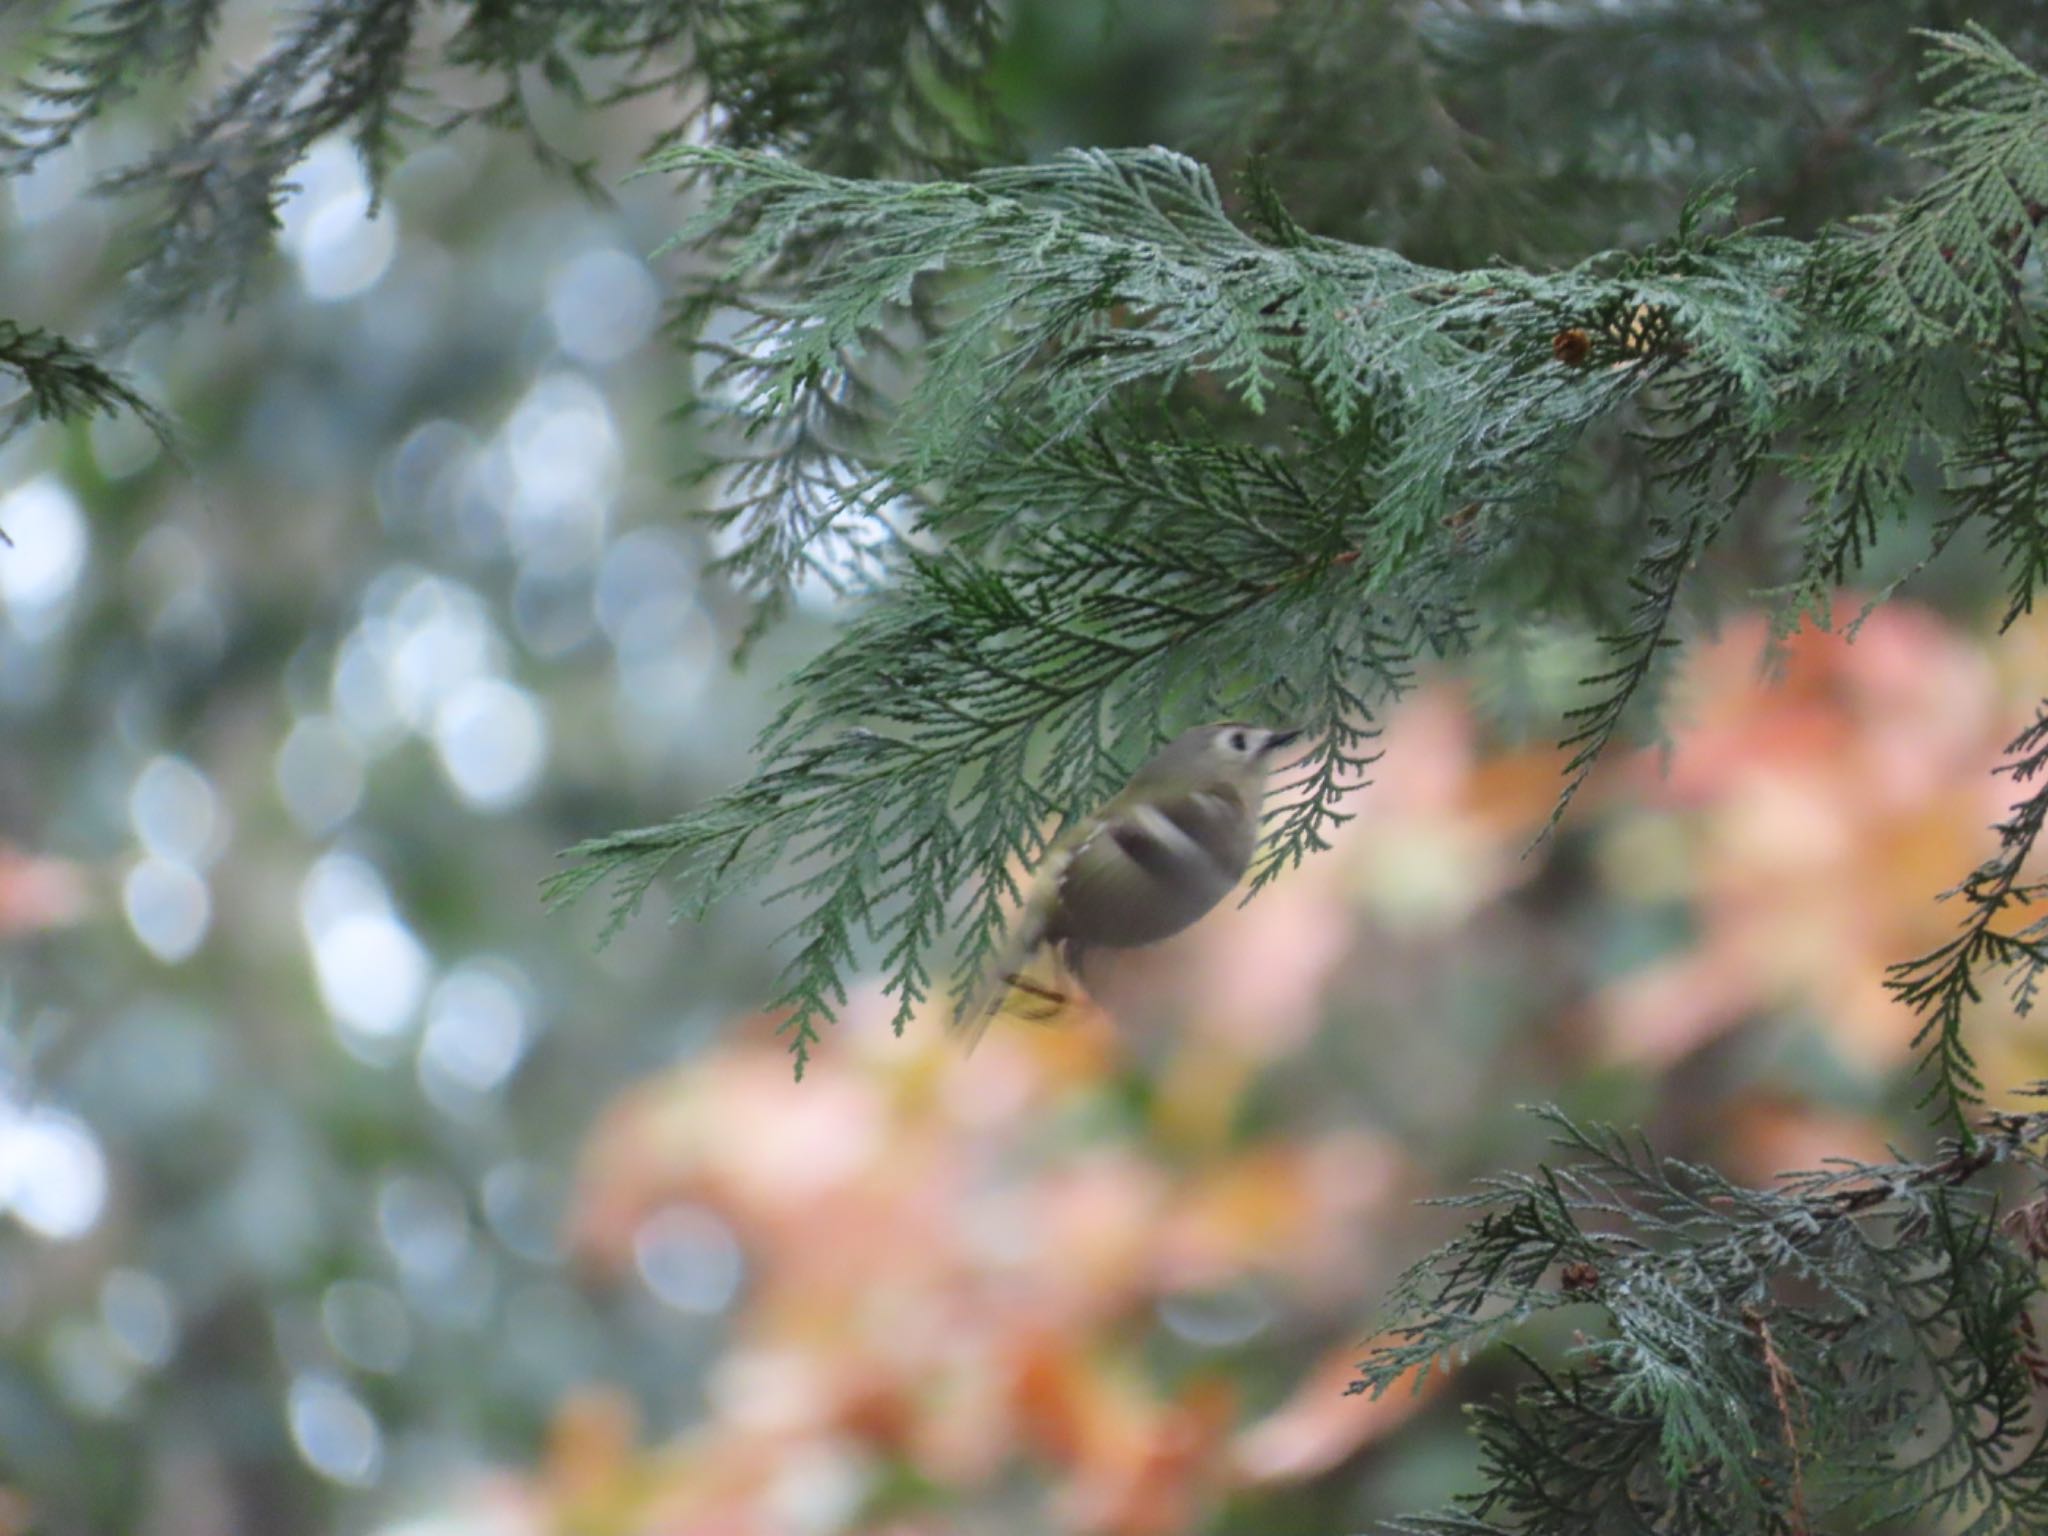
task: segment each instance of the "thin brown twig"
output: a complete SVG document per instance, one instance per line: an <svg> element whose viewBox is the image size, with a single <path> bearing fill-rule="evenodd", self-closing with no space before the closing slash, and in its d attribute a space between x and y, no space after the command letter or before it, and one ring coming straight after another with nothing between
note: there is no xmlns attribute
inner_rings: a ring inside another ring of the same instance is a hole
<svg viewBox="0 0 2048 1536"><path fill-rule="evenodd" d="M1782 1435L1791 1463L1791 1511L1794 1531L1802 1536L1811 1529L1804 1503L1802 1438L1812 1433L1805 1395L1792 1371L1778 1351L1767 1320L1759 1308L1745 1308L1744 1320L1758 1339Z"/></svg>

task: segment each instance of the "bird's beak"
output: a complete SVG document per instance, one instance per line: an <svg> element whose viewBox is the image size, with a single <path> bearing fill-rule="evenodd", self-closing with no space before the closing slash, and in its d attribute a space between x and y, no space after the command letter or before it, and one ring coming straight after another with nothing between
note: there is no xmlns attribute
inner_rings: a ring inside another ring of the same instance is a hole
<svg viewBox="0 0 2048 1536"><path fill-rule="evenodd" d="M1268 755L1297 740L1303 735L1303 731L1299 729L1271 732L1260 749L1261 756Z"/></svg>

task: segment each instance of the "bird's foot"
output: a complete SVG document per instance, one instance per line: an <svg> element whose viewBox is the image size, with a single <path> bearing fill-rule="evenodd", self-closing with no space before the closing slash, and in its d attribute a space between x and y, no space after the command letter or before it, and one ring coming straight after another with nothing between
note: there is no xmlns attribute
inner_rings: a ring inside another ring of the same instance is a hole
<svg viewBox="0 0 2048 1536"><path fill-rule="evenodd" d="M1020 974L1010 973L1001 978L1008 984L1043 1006L1013 1010L1028 1022L1043 1023L1055 1019L1071 1000L1067 994L1030 980Z"/></svg>

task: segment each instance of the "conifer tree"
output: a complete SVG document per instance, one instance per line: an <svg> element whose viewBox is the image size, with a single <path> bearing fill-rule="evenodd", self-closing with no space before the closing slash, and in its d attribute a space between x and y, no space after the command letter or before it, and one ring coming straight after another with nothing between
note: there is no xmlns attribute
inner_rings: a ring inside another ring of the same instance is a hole
<svg viewBox="0 0 2048 1536"><path fill-rule="evenodd" d="M131 324L234 298L268 240L281 185L313 141L345 132L378 177L430 111L412 93L430 66L499 83L477 118L549 145L529 109L536 88L591 101L667 92L674 114L648 165L689 184L699 210L678 235L708 274L681 298L677 333L707 364L692 410L721 453L704 491L731 576L772 625L800 584L823 581L854 599L836 643L794 674L746 782L665 824L593 838L550 888L564 902L604 889L620 922L666 877L684 914L778 890L795 916L778 1004L800 1073L858 968L879 966L906 1022L929 1001L970 987L1016 894L1007 873L1181 724L1230 713L1302 724L1317 746L1276 804L1254 890L1316 852L1368 788L1377 722L1428 657L1496 653L1539 624L1597 634L1607 656L1556 730L1570 751L1559 814L1610 743L1653 717L1657 687L1698 606L1761 586L1784 625L1826 619L1835 587L1892 580L1980 546L1998 562L2010 624L2048 576L2040 225L2048 215L2048 35L2033 4L1883 0L1864 5L1306 0L1226 27L1171 146L1049 149L1009 119L993 81L1015 13L973 0L910 8L862 0L577 0L563 5L324 0L296 15L267 54L114 183L149 228ZM1471 1223L1401 1285L1393 1341L1362 1365L1364 1391L1485 1348L1521 1350L1522 1384L1474 1415L1482 1491L1417 1532L1864 1530L1919 1516L1977 1534L2048 1526L2036 1299L2048 1243L2048 1115L1987 1108L1969 1045L1971 1004L2001 983L2032 1001L2048 952L2031 859L2048 807L2048 712L2014 740L2006 770L2021 793L1992 862L1962 878L1956 940L1893 971L1892 988L1919 1015L1925 1104L1946 1137L1926 1155L1746 1189L1623 1133L1554 1115L1558 1157L1461 1199ZM98 0L52 19L6 118L8 167L23 170L153 75L183 79L208 47L209 0ZM0 349L46 415L139 402L88 353L13 325ZM1760 533L1794 550L1765 580L1728 552ZM1568 1308L1578 1341L1540 1353L1526 1325Z"/></svg>

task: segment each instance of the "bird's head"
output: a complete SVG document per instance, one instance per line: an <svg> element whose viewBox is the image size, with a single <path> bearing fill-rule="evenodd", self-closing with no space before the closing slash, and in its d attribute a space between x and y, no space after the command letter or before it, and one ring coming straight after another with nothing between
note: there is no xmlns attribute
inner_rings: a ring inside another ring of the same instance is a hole
<svg viewBox="0 0 2048 1536"><path fill-rule="evenodd" d="M1171 740L1140 771L1137 781L1176 788L1227 787L1244 792L1248 798L1262 788L1265 777L1283 749L1303 735L1299 729L1277 730L1239 722L1222 722L1193 727Z"/></svg>

